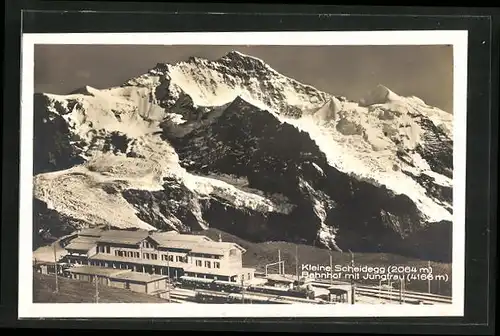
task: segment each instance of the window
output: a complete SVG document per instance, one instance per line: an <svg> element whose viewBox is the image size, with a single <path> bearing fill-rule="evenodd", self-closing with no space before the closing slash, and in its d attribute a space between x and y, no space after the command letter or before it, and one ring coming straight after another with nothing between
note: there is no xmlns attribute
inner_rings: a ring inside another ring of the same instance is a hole
<svg viewBox="0 0 500 336"><path fill-rule="evenodd" d="M140 253L139 252L135 252L135 254L136 258L140 258Z"/></svg>
<svg viewBox="0 0 500 336"><path fill-rule="evenodd" d="M196 260L196 266L200 266L201 268L202 264L201 260Z"/></svg>
<svg viewBox="0 0 500 336"><path fill-rule="evenodd" d="M111 253L110 248L110 246L105 246L106 250L106 253L110 254Z"/></svg>
<svg viewBox="0 0 500 336"><path fill-rule="evenodd" d="M210 268L211 268L211 262L209 261L205 261L205 267Z"/></svg>
<svg viewBox="0 0 500 336"><path fill-rule="evenodd" d="M116 251L115 249L115 256L119 256L119 251Z"/></svg>
<svg viewBox="0 0 500 336"><path fill-rule="evenodd" d="M251 278L251 273L248 273L248 275L247 279L250 280Z"/></svg>
<svg viewBox="0 0 500 336"><path fill-rule="evenodd" d="M214 262L214 268L215 268L219 269L220 267L220 262Z"/></svg>
<svg viewBox="0 0 500 336"><path fill-rule="evenodd" d="M153 260L157 260L157 254L151 254Z"/></svg>

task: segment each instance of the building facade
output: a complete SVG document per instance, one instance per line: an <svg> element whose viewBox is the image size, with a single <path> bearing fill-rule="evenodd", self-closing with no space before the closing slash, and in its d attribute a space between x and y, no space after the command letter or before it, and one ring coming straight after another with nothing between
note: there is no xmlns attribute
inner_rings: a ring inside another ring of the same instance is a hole
<svg viewBox="0 0 500 336"><path fill-rule="evenodd" d="M70 277L70 278L94 283L97 281L100 286L108 286L118 288L127 289L136 292L148 294L159 294L166 290L167 286L167 276L154 275L135 272L128 270L119 270L94 266L76 266L66 270Z"/></svg>
<svg viewBox="0 0 500 336"><path fill-rule="evenodd" d="M73 266L92 266L117 270L125 270L133 272L132 274L140 273L152 275L165 276L169 278L177 279L184 275L193 277L235 282L244 282L253 280L255 269L243 267L242 256L245 251L242 247L235 243L214 241L205 236L181 234L174 231L166 232L151 232L140 230L133 231L125 230L100 230L92 229L79 232L64 248L67 253L64 261Z"/></svg>

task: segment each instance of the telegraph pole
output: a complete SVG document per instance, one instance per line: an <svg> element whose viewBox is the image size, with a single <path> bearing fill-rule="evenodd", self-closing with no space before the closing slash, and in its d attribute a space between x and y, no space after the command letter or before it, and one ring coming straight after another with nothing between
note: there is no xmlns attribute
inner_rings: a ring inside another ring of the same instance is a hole
<svg viewBox="0 0 500 336"><path fill-rule="evenodd" d="M95 302L98 303L99 303L99 296L98 281L98 277L99 276L95 275L95 291L96 289L95 296Z"/></svg>
<svg viewBox="0 0 500 336"><path fill-rule="evenodd" d="M403 276L400 280L399 298L400 304L403 304L404 302L403 296L404 284L404 278Z"/></svg>
<svg viewBox="0 0 500 336"><path fill-rule="evenodd" d="M167 299L170 304L171 300L171 285L170 278L167 278L167 284L166 282L167 288L167 297L168 295Z"/></svg>
<svg viewBox="0 0 500 336"><path fill-rule="evenodd" d="M56 251L56 247L57 241L53 244L54 263L55 271L55 284L56 288L55 289L55 293L57 293L59 292L58 279L58 267Z"/></svg>
<svg viewBox="0 0 500 336"><path fill-rule="evenodd" d="M406 284L404 276L403 279L403 295L402 300L403 298L403 303L405 303L405 292L406 288L405 290Z"/></svg>
<svg viewBox="0 0 500 336"><path fill-rule="evenodd" d="M296 245L295 261L296 267L296 273L297 281L299 284L300 279L299 275L299 271L298 256L298 245Z"/></svg>
<svg viewBox="0 0 500 336"><path fill-rule="evenodd" d="M281 254L279 249L278 251L278 261L279 275L281 275L282 274L281 269L282 269L281 262Z"/></svg>
<svg viewBox="0 0 500 336"><path fill-rule="evenodd" d="M241 280L241 284L242 292L241 290L242 298L242 304L244 304L244 279L242 276Z"/></svg>
<svg viewBox="0 0 500 336"><path fill-rule="evenodd" d="M431 293L431 285L430 276L428 276L428 293ZM428 261L428 266L429 272L427 273L430 273L431 267L430 261Z"/></svg>
<svg viewBox="0 0 500 336"><path fill-rule="evenodd" d="M352 297L351 302L352 300L351 304L355 304L355 297L354 280L354 270L353 271L353 276L351 278L351 295ZM354 268L354 255L350 249L349 252L351 255L351 266Z"/></svg>
<svg viewBox="0 0 500 336"><path fill-rule="evenodd" d="M331 253L329 257L330 261L330 285L333 286L333 267L332 256Z"/></svg>
<svg viewBox="0 0 500 336"><path fill-rule="evenodd" d="M169 280L170 282L170 275L169 260L169 255L168 250L166 254L167 262L167 271Z"/></svg>

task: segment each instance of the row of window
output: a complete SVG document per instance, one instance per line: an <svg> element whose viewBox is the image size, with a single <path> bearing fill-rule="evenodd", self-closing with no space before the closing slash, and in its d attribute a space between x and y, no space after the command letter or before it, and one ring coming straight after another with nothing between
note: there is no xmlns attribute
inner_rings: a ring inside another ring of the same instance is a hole
<svg viewBox="0 0 500 336"><path fill-rule="evenodd" d="M198 267L202 267L220 269L220 262L214 261L206 261L196 260L194 264ZM139 252L121 251L115 251L115 255L123 257L126 256L131 256L130 253L132 253L134 257ZM161 255L163 261L169 261L174 262L174 255ZM145 258L148 259L157 260L157 255L149 253L143 253ZM175 256L175 262L187 262L187 258L180 256ZM107 268L107 263L101 262L95 262L99 266L106 266ZM75 260L76 263L82 263L81 261Z"/></svg>
<svg viewBox="0 0 500 336"><path fill-rule="evenodd" d="M220 262L216 262L206 261L204 263L204 267L209 268L215 268L219 269L220 267ZM201 267L202 267L203 264L201 260L196 260L195 263L196 266Z"/></svg>
<svg viewBox="0 0 500 336"><path fill-rule="evenodd" d="M222 256L218 255L205 254L197 253L189 253L194 257L196 257L208 259L222 259Z"/></svg>
<svg viewBox="0 0 500 336"><path fill-rule="evenodd" d="M123 257L140 258L140 254L139 252L129 251L123 251L115 250L115 256Z"/></svg>
<svg viewBox="0 0 500 336"><path fill-rule="evenodd" d="M98 245L97 248L97 252L100 253L105 253L110 254L111 252L110 250L110 246L106 246Z"/></svg>
<svg viewBox="0 0 500 336"><path fill-rule="evenodd" d="M140 258L140 252L128 251L121 251L115 250L115 255L123 257L131 257ZM211 255L205 254L199 254L193 253L192 256L210 259L221 259L222 256ZM97 253L105 253L110 254L111 252L110 246L97 246ZM153 253L144 253L144 258L148 259L152 259L156 260L156 257L147 257L150 255L156 255ZM176 261L181 262L185 260L184 262L187 262L187 258L181 256L177 256ZM153 247L150 243L145 242L144 244L149 246L143 246L146 247ZM173 257L174 256L170 255L170 261L174 261ZM162 260L165 260L162 256Z"/></svg>
<svg viewBox="0 0 500 336"><path fill-rule="evenodd" d="M158 257L157 254L151 253L143 253L143 259L147 259L147 260L151 259L153 260L157 260Z"/></svg>
<svg viewBox="0 0 500 336"><path fill-rule="evenodd" d="M177 262L183 262L187 263L187 257L179 256L175 256L175 260L173 255L169 255L163 254L161 256L161 260L163 261L167 261L174 262L174 260ZM129 251L125 251L115 250L115 255L121 257L140 258L140 254L139 252ZM157 260L159 256L155 253L143 253L143 259L152 260Z"/></svg>
<svg viewBox="0 0 500 336"><path fill-rule="evenodd" d="M154 247L151 243L147 241L143 241L142 246L142 247L147 248L154 248Z"/></svg>
<svg viewBox="0 0 500 336"><path fill-rule="evenodd" d="M114 255L122 257L140 258L140 252L128 251L118 251L116 249ZM223 256L206 254L192 253L192 257L197 257L209 259L222 259ZM104 253L111 254L111 250L110 246L100 245L96 247L98 253ZM143 258L148 259L157 260L157 255L153 253L143 253ZM187 257L177 256L175 259L176 262L187 262ZM143 247L147 248L151 248L154 246L148 242L143 242ZM174 261L174 257L169 254L169 261ZM162 255L162 260L167 260L166 255Z"/></svg>

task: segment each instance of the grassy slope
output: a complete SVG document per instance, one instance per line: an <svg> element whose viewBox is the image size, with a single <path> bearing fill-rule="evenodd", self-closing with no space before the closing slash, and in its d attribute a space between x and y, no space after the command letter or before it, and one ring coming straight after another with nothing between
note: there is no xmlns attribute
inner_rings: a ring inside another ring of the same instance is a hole
<svg viewBox="0 0 500 336"><path fill-rule="evenodd" d="M95 303L95 288L92 283L83 281L64 278L59 277L59 293L54 293L55 285L55 277L52 275L43 275L38 273L34 273L33 296L35 303ZM103 286L99 286L99 303L168 303L168 301L151 295L133 292L128 290Z"/></svg>
<svg viewBox="0 0 500 336"><path fill-rule="evenodd" d="M235 236L216 229L211 228L207 230L195 234L203 234L217 241L220 235L223 241L229 241L237 243L247 250L243 257L243 263L245 266L254 267L259 271L265 271L265 265L271 263L278 261L278 249L281 253L281 259L285 261L285 272L289 274L296 274L296 247L298 252L299 273L302 264L319 265L330 266L330 255L332 255L333 265L349 265L351 261L351 255L347 253L334 252L316 247L298 244L283 242L275 242L255 243L249 242ZM424 260L413 259L392 254L376 253L355 253L354 256L356 266L404 266L427 267L428 263ZM451 280L452 270L451 264L431 262L434 275L443 274L448 274L448 282L441 281L438 285L437 281L431 281L431 292L443 295L451 295ZM423 292L427 292L428 288L428 282L415 280L406 284L406 289ZM364 283L379 285L378 281L369 281ZM272 272L276 273L278 268L274 268Z"/></svg>

